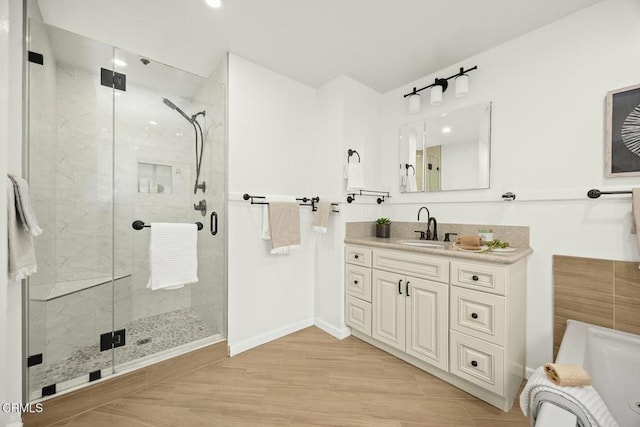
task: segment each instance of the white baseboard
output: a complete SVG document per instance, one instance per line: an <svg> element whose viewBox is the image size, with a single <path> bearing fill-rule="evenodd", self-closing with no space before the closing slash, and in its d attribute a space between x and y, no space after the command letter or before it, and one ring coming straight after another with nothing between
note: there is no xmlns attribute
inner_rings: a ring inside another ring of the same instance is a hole
<svg viewBox="0 0 640 427"><path fill-rule="evenodd" d="M309 318L304 320L288 325L243 341L239 343L229 345L229 355L232 357L243 352L258 346L282 337L297 331L314 325L314 318Z"/></svg>
<svg viewBox="0 0 640 427"><path fill-rule="evenodd" d="M349 327L338 328L326 321L322 319L316 317L314 321L316 326L336 338L341 340L351 335L351 331Z"/></svg>

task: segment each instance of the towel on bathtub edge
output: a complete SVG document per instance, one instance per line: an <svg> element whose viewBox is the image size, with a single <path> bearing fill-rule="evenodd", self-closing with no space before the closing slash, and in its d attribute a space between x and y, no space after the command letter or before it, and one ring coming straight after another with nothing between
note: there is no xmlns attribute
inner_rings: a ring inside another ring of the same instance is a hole
<svg viewBox="0 0 640 427"><path fill-rule="evenodd" d="M548 402L564 409L576 415L580 424L584 427L619 427L606 406L597 392L592 386L576 387L560 387L551 382L546 375L543 367L539 367L529 379L520 396L520 406L524 416L530 416L531 426L535 426L535 421L542 403Z"/></svg>

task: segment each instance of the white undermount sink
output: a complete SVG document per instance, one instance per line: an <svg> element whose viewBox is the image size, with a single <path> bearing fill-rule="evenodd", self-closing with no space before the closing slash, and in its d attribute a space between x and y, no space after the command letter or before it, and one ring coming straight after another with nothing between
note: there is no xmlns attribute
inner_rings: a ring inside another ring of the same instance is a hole
<svg viewBox="0 0 640 427"><path fill-rule="evenodd" d="M422 247L429 248L437 248L442 249L446 246L445 245L440 243L434 243L430 241L422 240L401 240L396 243L403 245Z"/></svg>

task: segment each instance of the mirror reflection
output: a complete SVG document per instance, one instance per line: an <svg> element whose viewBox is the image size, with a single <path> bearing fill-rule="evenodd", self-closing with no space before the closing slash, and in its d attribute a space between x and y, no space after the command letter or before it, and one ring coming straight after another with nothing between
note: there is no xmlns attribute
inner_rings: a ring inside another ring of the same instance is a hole
<svg viewBox="0 0 640 427"><path fill-rule="evenodd" d="M490 128L491 102L440 114L421 121L406 124L400 127L400 192L427 192L489 188L490 164Z"/></svg>

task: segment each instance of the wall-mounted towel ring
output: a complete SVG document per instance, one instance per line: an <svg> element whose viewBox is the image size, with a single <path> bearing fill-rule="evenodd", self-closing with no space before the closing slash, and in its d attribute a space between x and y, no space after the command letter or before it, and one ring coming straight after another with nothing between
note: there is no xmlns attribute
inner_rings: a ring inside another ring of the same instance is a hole
<svg viewBox="0 0 640 427"><path fill-rule="evenodd" d="M415 177L416 173L414 166L411 164L407 164L409 163L405 164L406 173L407 177L409 174L408 172L410 167L413 171L413 174Z"/></svg>
<svg viewBox="0 0 640 427"><path fill-rule="evenodd" d="M348 152L347 163L349 163L349 158L354 154L356 154L358 157L358 163L362 162L359 154L356 150L348 149Z"/></svg>

